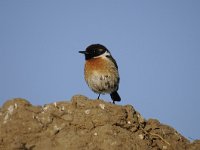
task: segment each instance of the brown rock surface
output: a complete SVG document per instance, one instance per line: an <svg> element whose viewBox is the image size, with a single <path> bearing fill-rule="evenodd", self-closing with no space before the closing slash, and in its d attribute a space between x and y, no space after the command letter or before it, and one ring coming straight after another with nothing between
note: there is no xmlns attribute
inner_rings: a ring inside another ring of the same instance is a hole
<svg viewBox="0 0 200 150"><path fill-rule="evenodd" d="M32 106L27 100L21 99L14 99L6 102L0 109L0 150L77 150L144 150L200 150L200 140L198 140L191 142L178 133L176 130L169 126L161 124L158 120L152 119L146 120L130 105L122 106L116 105L100 100L91 100L86 97L77 95L73 97L70 102L65 101L48 104L44 106Z"/></svg>

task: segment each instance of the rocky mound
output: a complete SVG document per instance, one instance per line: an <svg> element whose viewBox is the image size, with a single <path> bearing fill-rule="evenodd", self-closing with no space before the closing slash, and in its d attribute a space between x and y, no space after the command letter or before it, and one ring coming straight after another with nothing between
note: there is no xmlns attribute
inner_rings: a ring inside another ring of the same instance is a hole
<svg viewBox="0 0 200 150"><path fill-rule="evenodd" d="M6 102L0 109L0 149L3 150L76 150L143 150L200 150L200 140L197 140L191 143L170 126L161 124L158 120L152 119L146 120L130 105L122 106L116 105L100 100L91 100L83 96L74 96L70 102L65 101L48 104L44 106L32 106L27 100L21 99L14 99Z"/></svg>

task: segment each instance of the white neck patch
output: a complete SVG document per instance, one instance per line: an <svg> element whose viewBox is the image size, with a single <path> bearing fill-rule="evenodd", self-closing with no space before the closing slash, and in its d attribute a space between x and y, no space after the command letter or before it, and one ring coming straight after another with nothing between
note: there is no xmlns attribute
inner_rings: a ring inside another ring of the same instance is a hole
<svg viewBox="0 0 200 150"><path fill-rule="evenodd" d="M111 56L111 54L107 51L102 54L98 56L97 56L93 58L97 58L101 57L106 58L107 56Z"/></svg>

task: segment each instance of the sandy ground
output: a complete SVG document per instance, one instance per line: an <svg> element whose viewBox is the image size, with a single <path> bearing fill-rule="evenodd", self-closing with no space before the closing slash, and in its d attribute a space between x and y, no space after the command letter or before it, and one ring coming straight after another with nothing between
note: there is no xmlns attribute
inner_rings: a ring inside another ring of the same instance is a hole
<svg viewBox="0 0 200 150"><path fill-rule="evenodd" d="M81 150L147 150L200 150L200 140L198 140L191 142L180 134L174 129L167 125L161 124L158 120L154 119L145 120L131 105L122 106L109 103L102 100L91 100L83 96L77 95L72 97L71 101L65 101L48 104L44 106L33 106L31 103L24 99L13 99L6 102L0 109L0 150Z"/></svg>

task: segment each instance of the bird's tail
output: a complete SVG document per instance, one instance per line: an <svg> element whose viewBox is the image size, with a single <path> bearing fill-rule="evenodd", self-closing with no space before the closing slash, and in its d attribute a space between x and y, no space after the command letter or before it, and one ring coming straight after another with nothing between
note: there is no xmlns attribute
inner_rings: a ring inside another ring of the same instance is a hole
<svg viewBox="0 0 200 150"><path fill-rule="evenodd" d="M118 93L116 92L118 91L115 91L110 94L110 95L113 101L114 104L115 102L116 101L121 101L121 99Z"/></svg>

